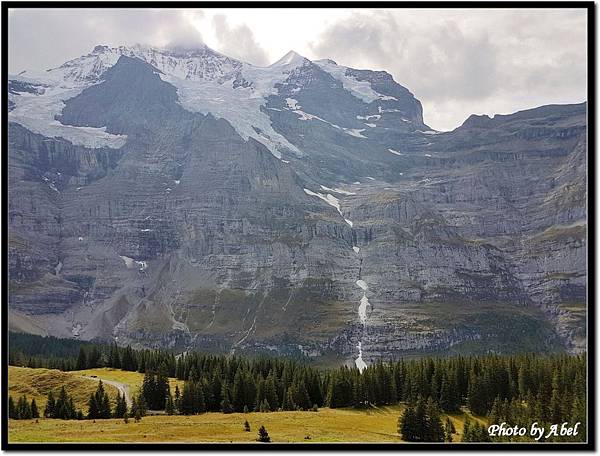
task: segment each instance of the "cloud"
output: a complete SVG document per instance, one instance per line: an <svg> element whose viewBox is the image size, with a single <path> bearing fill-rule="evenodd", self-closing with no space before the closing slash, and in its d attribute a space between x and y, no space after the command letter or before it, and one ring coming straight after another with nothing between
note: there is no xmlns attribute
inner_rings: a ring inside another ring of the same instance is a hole
<svg viewBox="0 0 600 456"><path fill-rule="evenodd" d="M331 25L310 45L313 52L321 58L331 58L345 65L388 70L399 83L409 88L423 103L425 120L436 128L447 129L456 127L473 112L488 113L511 112L540 104L583 101L586 97L586 20L584 11L564 10L404 10L390 11L360 12Z"/></svg>
<svg viewBox="0 0 600 456"><path fill-rule="evenodd" d="M587 35L586 12L582 9L448 9L344 10L343 14L327 13L327 20L315 20L316 10L259 10L261 14L241 10L93 9L18 9L9 10L9 72L15 73L25 69L41 70L54 67L88 52L97 44L116 46L136 44L193 47L205 40L225 54L258 65L268 65L270 58L282 56L281 44L291 26L295 30L292 48L312 58L330 58L349 67L385 70L423 102L425 121L435 129L450 129L459 125L472 113L483 114L508 113L544 104L580 102L586 100L587 64Z"/></svg>
<svg viewBox="0 0 600 456"><path fill-rule="evenodd" d="M202 43L202 36L192 23L204 14L198 10L118 9L50 9L13 9L9 16L9 72L16 72L26 69L36 69L40 70L58 66L66 61L91 51L95 45L101 44L115 46L121 45L144 44L160 46L174 45L192 47Z"/></svg>
<svg viewBox="0 0 600 456"><path fill-rule="evenodd" d="M218 44L218 49L226 55L260 66L264 66L268 64L269 60L266 52L257 42L252 31L247 25L243 24L235 26L230 26L226 16L221 14L214 16L212 22Z"/></svg>

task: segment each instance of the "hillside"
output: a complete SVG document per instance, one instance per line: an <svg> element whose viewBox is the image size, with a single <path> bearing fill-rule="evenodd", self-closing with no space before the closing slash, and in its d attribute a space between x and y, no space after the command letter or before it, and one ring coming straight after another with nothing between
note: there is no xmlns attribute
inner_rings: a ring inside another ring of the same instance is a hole
<svg viewBox="0 0 600 456"><path fill-rule="evenodd" d="M91 377L83 378L84 372L64 372L54 369L36 369L21 367L9 366L8 380L9 395L16 401L24 393L30 401L34 397L42 413L46 403L48 393L52 392L57 398L62 385L73 398L76 409L86 412L90 395L95 392L99 380ZM114 386L104 385L113 405L118 391Z"/></svg>

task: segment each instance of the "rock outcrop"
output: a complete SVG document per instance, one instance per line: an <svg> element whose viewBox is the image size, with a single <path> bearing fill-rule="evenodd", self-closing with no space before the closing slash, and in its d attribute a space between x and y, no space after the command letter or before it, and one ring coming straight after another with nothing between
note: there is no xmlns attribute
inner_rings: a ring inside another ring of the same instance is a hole
<svg viewBox="0 0 600 456"><path fill-rule="evenodd" d="M97 46L91 54L70 62L38 79L24 75L11 78L9 127L9 259L11 328L69 337L108 340L140 346L262 352L356 363L430 353L462 353L566 350L579 353L586 347L587 211L586 104L546 106L506 116L472 116L453 132L435 132L423 123L421 103L387 73L341 67L330 60L313 62L295 54L267 68L253 67L204 48L198 52Z"/></svg>

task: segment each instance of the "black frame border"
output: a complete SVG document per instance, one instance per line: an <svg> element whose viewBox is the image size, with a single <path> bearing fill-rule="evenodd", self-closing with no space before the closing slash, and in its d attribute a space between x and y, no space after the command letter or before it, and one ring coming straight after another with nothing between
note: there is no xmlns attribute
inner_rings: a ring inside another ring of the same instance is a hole
<svg viewBox="0 0 600 456"><path fill-rule="evenodd" d="M596 295L595 282L595 206L596 184L595 180L596 122L596 10L594 1L403 1L347 1L343 2L327 1L206 1L202 2L184 1L154 1L144 2L104 1L5 1L1 2L2 86L2 152L0 160L2 187L2 212L1 237L2 253L1 304L2 344L1 449L11 451L145 451L153 450L206 451L306 451L310 450L359 451L396 451L400 450L419 451L504 451L515 450L538 451L596 451L596 314L593 299ZM299 8L359 8L404 9L412 8L435 9L524 9L585 9L587 13L587 95L588 111L587 134L588 184L587 267L588 288L587 311L587 349L588 372L587 387L588 441L583 443L519 443L513 442L479 443L273 443L266 445L247 443L168 443L8 443L8 420L6 412L8 406L8 123L8 9L56 8L72 9L83 8L119 8L144 9L149 7L170 9L175 8L276 8L280 9Z"/></svg>

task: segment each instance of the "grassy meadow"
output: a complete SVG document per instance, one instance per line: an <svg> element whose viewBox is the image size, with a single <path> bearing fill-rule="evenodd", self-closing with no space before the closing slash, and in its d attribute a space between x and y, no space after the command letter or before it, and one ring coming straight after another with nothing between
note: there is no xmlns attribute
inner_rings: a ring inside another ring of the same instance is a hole
<svg viewBox="0 0 600 456"><path fill-rule="evenodd" d="M56 369L32 368L9 366L8 383L9 395L16 402L20 396L25 395L30 402L34 397L42 415L47 399L47 395L51 390L57 398L63 384L67 391L73 398L75 408L86 412L90 395L97 389L98 379L88 378L83 378L81 372L64 372ZM114 386L104 385L113 405L118 391Z"/></svg>
<svg viewBox="0 0 600 456"><path fill-rule="evenodd" d="M129 387L129 391L132 396L137 395L143 382L144 374L137 372L127 371L111 368L97 368L93 369L89 369L72 372L77 375L88 377L96 376L96 377L125 384ZM173 378L169 378L169 385L172 393L177 385L181 391L183 389L184 381Z"/></svg>
<svg viewBox="0 0 600 456"><path fill-rule="evenodd" d="M255 442L259 426L265 426L273 442L402 442L397 433L397 420L404 408L403 404L362 410L321 408L317 411L300 411L261 413L257 412L224 414L215 412L191 416L171 416L165 415L147 416L137 423L131 418L127 424L121 419L70 421L54 419L9 420L9 439L10 443L27 442L182 442L192 443L213 442ZM15 399L22 394L36 398L42 410L48 390L58 391L63 383L74 398L77 407L87 412L87 399L96 387L96 382L85 378L94 375L99 378L127 384L132 393L138 391L143 379L143 374L107 368L68 372L62 372L57 370L22 368L10 366L9 371L9 392ZM454 440L459 441L467 414L443 415L443 421L448 415L454 423L457 431ZM107 384L107 389L112 400L116 395L118 390ZM182 388L183 382L170 378L171 389L177 384ZM251 427L251 432L244 432L244 423L247 419Z"/></svg>
<svg viewBox="0 0 600 456"><path fill-rule="evenodd" d="M137 424L131 418L127 424L121 419L70 421L45 419L33 420L9 420L9 442L179 442L192 443L215 442L255 442L258 429L262 424L266 427L273 442L362 442L403 443L396 431L397 420L404 407L400 405L365 410L323 408L316 412L303 411L260 413L208 413L191 416L146 416ZM457 430L455 441L459 441L466 414L450 416ZM252 431L244 432L245 419L249 422Z"/></svg>

